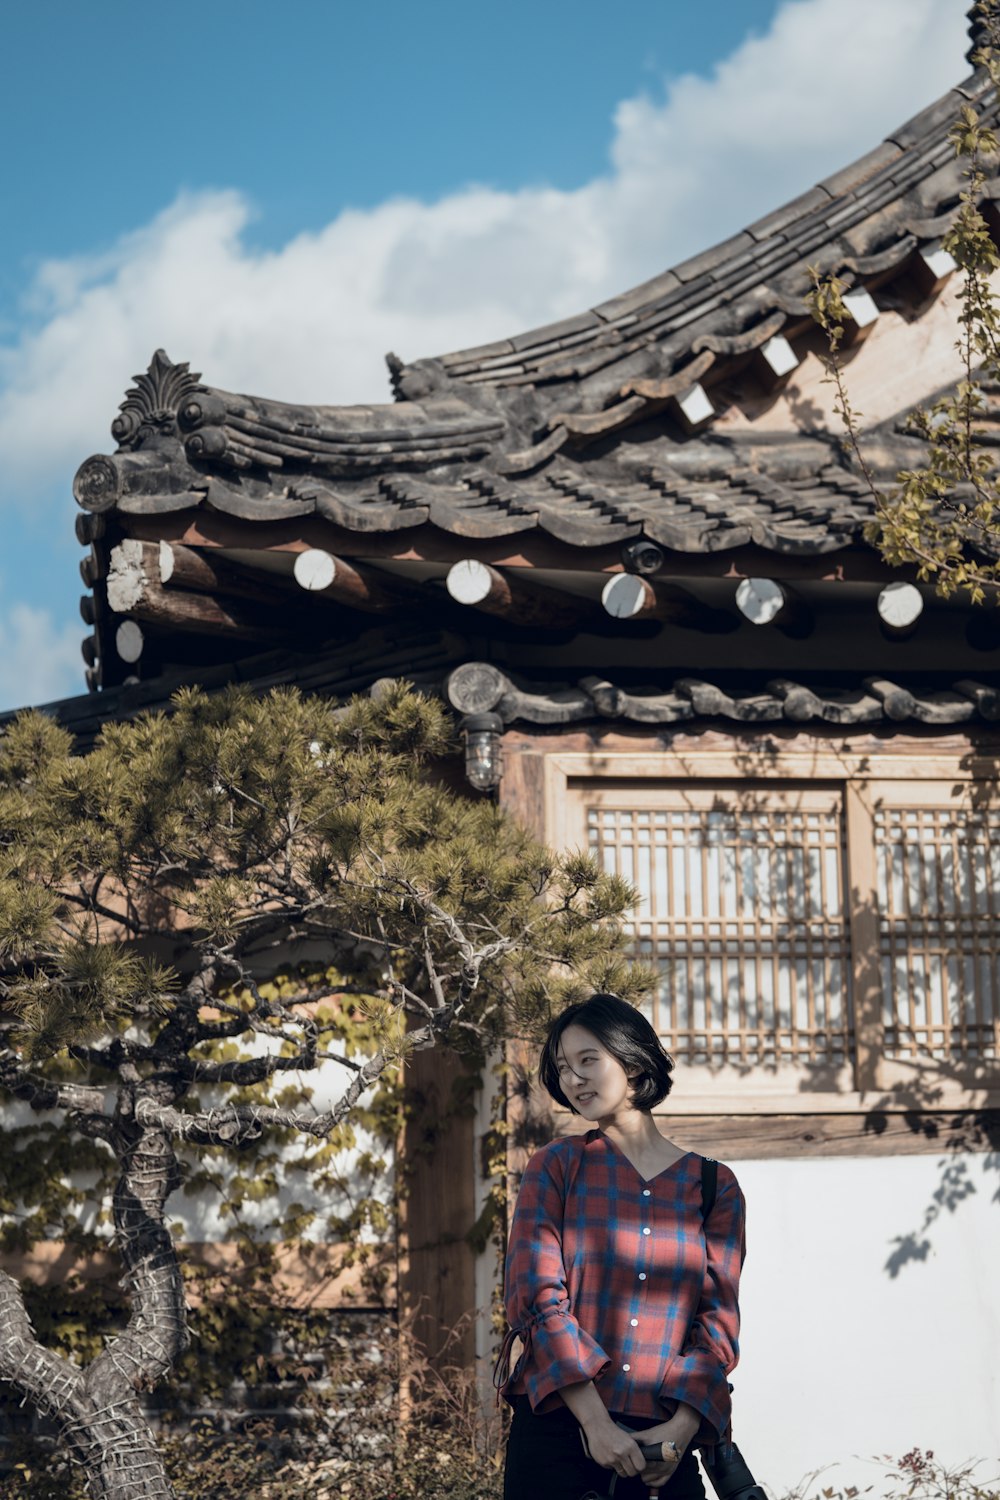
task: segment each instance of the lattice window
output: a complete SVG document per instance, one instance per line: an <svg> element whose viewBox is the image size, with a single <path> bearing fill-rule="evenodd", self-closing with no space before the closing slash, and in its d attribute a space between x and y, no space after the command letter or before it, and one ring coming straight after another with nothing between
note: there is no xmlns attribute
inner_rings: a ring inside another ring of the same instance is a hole
<svg viewBox="0 0 1000 1500"><path fill-rule="evenodd" d="M880 806L876 808L878 895L885 1056L905 1060L927 1058L969 1060L997 1058L1000 1015L1000 809L966 806Z"/></svg>
<svg viewBox="0 0 1000 1500"><path fill-rule="evenodd" d="M853 1056L850 943L843 896L844 842L842 799L837 791L737 787L665 788L584 794L589 846L607 870L622 874L641 892L633 931L635 952L663 967L663 980L650 1017L669 1050L687 1062L752 1064L780 1062L842 1064Z"/></svg>

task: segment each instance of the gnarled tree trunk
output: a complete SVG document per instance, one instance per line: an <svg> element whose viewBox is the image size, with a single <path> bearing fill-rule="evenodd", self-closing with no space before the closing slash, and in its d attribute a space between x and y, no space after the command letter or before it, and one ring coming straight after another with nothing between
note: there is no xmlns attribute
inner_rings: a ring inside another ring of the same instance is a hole
<svg viewBox="0 0 1000 1500"><path fill-rule="evenodd" d="M127 1079L119 1091L116 1118L104 1134L123 1167L113 1200L116 1244L122 1258L131 1303L128 1327L83 1369L37 1342L16 1281L0 1271L0 1377L13 1383L56 1427L72 1459L82 1467L92 1500L172 1500L173 1493L153 1433L141 1407L137 1392L152 1388L165 1375L187 1343L183 1282L174 1246L164 1220L165 1202L178 1181L177 1163L170 1139L161 1129L140 1125L135 1118L137 1100L142 1096L161 1104L174 1101L176 1092L165 1085Z"/></svg>

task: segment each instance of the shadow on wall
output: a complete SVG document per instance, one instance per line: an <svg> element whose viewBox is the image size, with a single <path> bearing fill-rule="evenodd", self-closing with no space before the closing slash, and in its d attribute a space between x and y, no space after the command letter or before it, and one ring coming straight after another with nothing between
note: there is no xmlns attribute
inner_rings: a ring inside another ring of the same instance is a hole
<svg viewBox="0 0 1000 1500"><path fill-rule="evenodd" d="M925 1208L919 1225L894 1237L892 1250L883 1268L894 1279L908 1265L926 1262L932 1250L932 1232L935 1224L943 1215L956 1213L963 1202L980 1192L989 1190L993 1179L992 1202L1000 1206L1000 1112L970 1113L951 1116L944 1125L913 1112L905 1116L911 1129L930 1138L939 1138L943 1156L939 1164L940 1174L939 1183ZM978 1163L987 1179L983 1186L976 1186L970 1170L972 1162ZM879 1129L879 1111L871 1111L866 1120L866 1128Z"/></svg>

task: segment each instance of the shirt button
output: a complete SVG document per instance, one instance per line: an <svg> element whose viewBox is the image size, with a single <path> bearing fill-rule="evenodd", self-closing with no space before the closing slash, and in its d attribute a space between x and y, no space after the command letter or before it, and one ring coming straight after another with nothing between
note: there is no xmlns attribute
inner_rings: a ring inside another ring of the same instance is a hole
<svg viewBox="0 0 1000 1500"><path fill-rule="evenodd" d="M642 1230L642 1234L645 1236L649 1236L651 1232L650 1227L644 1227Z"/></svg>
<svg viewBox="0 0 1000 1500"><path fill-rule="evenodd" d="M633 1318L630 1320L631 1326L635 1327L638 1326L638 1318Z"/></svg>
<svg viewBox="0 0 1000 1500"><path fill-rule="evenodd" d="M630 1364L625 1363L622 1367L623 1371L626 1372L630 1371Z"/></svg>
<svg viewBox="0 0 1000 1500"><path fill-rule="evenodd" d="M649 1197L651 1194L651 1190L647 1188L643 1190L643 1196Z"/></svg>
<svg viewBox="0 0 1000 1500"><path fill-rule="evenodd" d="M639 1279L643 1281L647 1279L647 1273L639 1273Z"/></svg>

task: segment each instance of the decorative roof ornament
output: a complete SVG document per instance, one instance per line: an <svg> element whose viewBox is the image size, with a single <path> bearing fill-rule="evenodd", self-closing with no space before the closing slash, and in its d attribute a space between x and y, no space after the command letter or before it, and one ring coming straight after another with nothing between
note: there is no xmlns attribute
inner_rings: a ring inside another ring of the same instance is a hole
<svg viewBox="0 0 1000 1500"><path fill-rule="evenodd" d="M157 435L178 437L178 413L193 394L205 391L199 374L191 374L188 362L174 364L162 348L154 353L146 374L134 375L135 385L129 389L111 426L111 435L123 449L134 449L144 439Z"/></svg>
<svg viewBox="0 0 1000 1500"><path fill-rule="evenodd" d="M965 56L967 61L973 66L975 56L981 48L995 44L996 39L997 15L994 0L976 0L968 12L968 33L970 44Z"/></svg>

